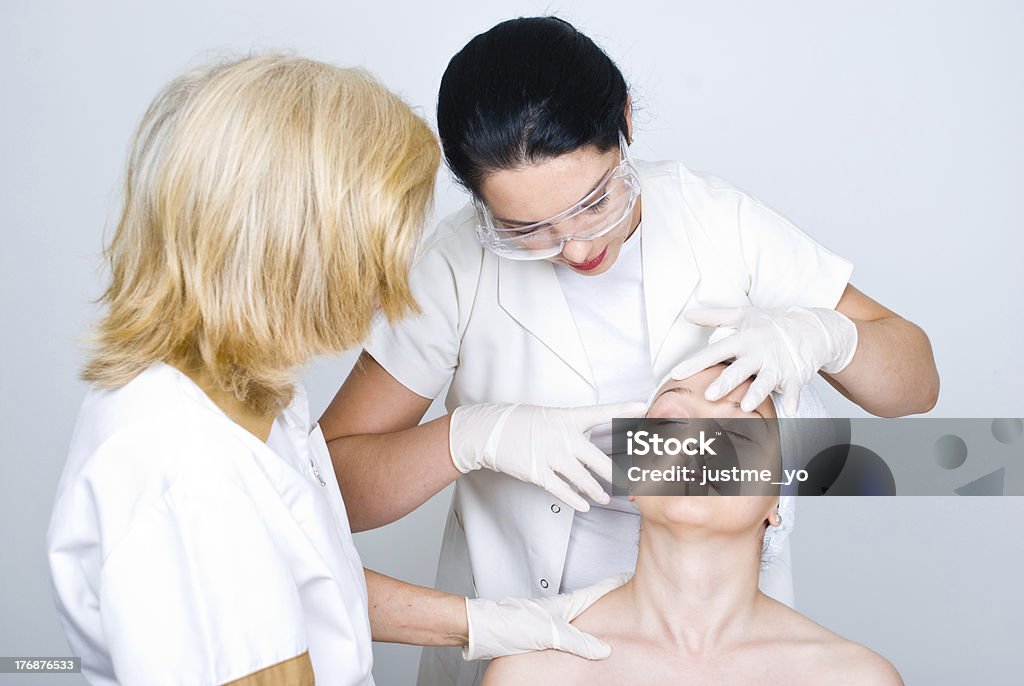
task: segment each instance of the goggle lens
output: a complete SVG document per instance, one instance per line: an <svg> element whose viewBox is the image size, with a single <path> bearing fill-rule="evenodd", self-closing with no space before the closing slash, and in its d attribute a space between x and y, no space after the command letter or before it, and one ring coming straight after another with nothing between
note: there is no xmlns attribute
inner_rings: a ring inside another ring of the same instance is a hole
<svg viewBox="0 0 1024 686"><path fill-rule="evenodd" d="M477 233L481 242L486 248L502 257L519 260L547 259L560 253L566 242L573 240L594 240L628 226L627 219L631 216L640 192L639 178L625 151L625 141L621 139L622 161L611 170L593 192L571 208L547 220L526 226L510 226L497 222L484 203L476 201L478 218Z"/></svg>

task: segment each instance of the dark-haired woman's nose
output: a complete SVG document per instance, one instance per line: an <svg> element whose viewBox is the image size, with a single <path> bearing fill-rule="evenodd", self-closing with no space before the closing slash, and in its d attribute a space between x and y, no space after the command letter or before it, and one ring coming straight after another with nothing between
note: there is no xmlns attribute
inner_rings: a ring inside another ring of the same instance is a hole
<svg viewBox="0 0 1024 686"><path fill-rule="evenodd" d="M575 264L586 262L593 247L593 241L568 240L563 246L561 254L565 260Z"/></svg>

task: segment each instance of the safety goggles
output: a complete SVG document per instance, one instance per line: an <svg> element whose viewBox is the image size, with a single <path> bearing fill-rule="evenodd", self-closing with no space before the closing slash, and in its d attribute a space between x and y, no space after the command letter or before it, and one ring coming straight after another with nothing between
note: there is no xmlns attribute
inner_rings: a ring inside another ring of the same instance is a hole
<svg viewBox="0 0 1024 686"><path fill-rule="evenodd" d="M534 260L547 259L559 254L568 241L590 241L614 233L628 233L629 219L640 193L639 177L627 154L627 143L620 133L621 162L608 171L591 192L570 208L548 219L526 225L506 223L494 217L484 202L474 199L478 220L476 228L478 237L485 248L502 257L515 260Z"/></svg>

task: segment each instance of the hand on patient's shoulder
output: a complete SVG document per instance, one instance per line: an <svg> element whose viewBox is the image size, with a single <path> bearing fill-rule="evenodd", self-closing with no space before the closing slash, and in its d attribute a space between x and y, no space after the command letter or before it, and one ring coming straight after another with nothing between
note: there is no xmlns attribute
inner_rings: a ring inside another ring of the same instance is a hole
<svg viewBox="0 0 1024 686"><path fill-rule="evenodd" d="M485 674L482 686L517 686L542 682L560 686L593 686L597 683L604 683L603 677L610 676L615 684L616 667L612 664L613 658L598 661L590 660L560 650L545 650L506 656L493 660ZM620 586L602 597L573 620L572 625L609 643L622 644L624 636L609 628L614 627L614 616L617 611L625 586Z"/></svg>
<svg viewBox="0 0 1024 686"><path fill-rule="evenodd" d="M572 624L606 641L613 649L611 657L603 661L590 661L562 652L552 650L515 655L494 660L485 676L483 686L506 686L537 683L590 686L629 683L636 677L636 683L668 683L678 678L680 683L748 683L751 674L770 675L767 682L795 686L904 686L899 674L886 659L862 645L848 640L778 602L765 597L762 617L750 635L737 646L725 647L719 656L692 654L665 636L656 636L640 630L631 622L624 592L621 588L608 594L576 619ZM723 671L723 656L728 667Z"/></svg>
<svg viewBox="0 0 1024 686"><path fill-rule="evenodd" d="M593 686L599 683L619 683L622 671L637 674L648 668L648 683L659 683L664 671L679 673L679 655L664 654L664 662L650 659L649 654L637 664L624 654L626 665L614 665L610 662L594 663L563 652L548 650L498 658L492 662L483 679L482 686L516 686L542 682L564 686ZM889 661L864 646L836 636L834 640L827 640L811 651L813 657L804 649L786 658L779 672L789 674L787 683L821 686L904 686L904 682ZM695 662L693 675L707 676L711 673L723 676L715 670L708 671ZM728 679L737 678L737 683L746 683L742 674L730 674ZM620 645L621 650L629 652L628 646Z"/></svg>

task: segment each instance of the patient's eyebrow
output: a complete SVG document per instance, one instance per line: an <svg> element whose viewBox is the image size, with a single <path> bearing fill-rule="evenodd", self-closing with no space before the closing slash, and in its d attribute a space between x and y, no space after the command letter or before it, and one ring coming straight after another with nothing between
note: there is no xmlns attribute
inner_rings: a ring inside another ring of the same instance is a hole
<svg viewBox="0 0 1024 686"><path fill-rule="evenodd" d="M759 409L755 408L753 412L759 416L760 416L764 423L767 428L770 428L767 419L763 413ZM742 411L740 402L735 402L734 400L733 405L734 407Z"/></svg>
<svg viewBox="0 0 1024 686"><path fill-rule="evenodd" d="M687 386L675 386L667 389L658 395L651 403L651 407L662 397L666 394L672 392L677 392L692 396L695 394L694 390ZM755 408L753 413L758 415L762 420L766 427L770 429L770 426L766 417L759 409ZM740 402L732 401L732 406L742 411Z"/></svg>
<svg viewBox="0 0 1024 686"><path fill-rule="evenodd" d="M687 394L692 396L695 393L692 389L686 386L678 386L676 387L672 387L667 389L658 395L650 404L652 406L662 397L666 394L670 392L678 392Z"/></svg>

